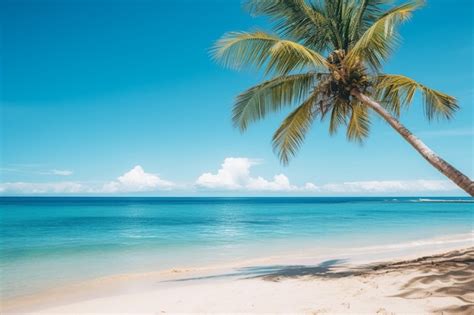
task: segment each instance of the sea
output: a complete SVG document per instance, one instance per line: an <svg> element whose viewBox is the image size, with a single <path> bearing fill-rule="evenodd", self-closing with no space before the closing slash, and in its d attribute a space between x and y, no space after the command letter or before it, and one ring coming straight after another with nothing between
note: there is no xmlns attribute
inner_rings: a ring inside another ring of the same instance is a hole
<svg viewBox="0 0 474 315"><path fill-rule="evenodd" d="M70 283L124 273L163 270L179 267L191 267L309 251L330 255L331 251L359 248L363 249L412 248L461 240L473 246L474 204L472 198L381 197L373 198L330 198L288 197L235 198L113 197L0 197L0 294L3 299L36 293Z"/></svg>

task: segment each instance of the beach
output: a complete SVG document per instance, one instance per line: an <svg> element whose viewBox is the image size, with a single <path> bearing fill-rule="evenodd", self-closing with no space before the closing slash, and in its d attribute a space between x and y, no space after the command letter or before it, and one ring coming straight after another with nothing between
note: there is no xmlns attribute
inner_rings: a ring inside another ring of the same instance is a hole
<svg viewBox="0 0 474 315"><path fill-rule="evenodd" d="M3 313L30 312L44 314L115 313L140 313L153 314L176 313L293 313L316 314L352 313L365 314L471 314L474 310L474 247L440 253L432 250L432 254L414 259L349 264L340 259L328 260L315 265L303 264L267 264L277 262L269 259L265 265L249 266L247 261L233 267L225 266L194 269L178 269L154 273L121 275L96 280L22 299L4 305Z"/></svg>
<svg viewBox="0 0 474 315"><path fill-rule="evenodd" d="M472 310L473 246L472 208L470 199L370 198L161 198L154 199L120 198L105 199L75 198L5 199L1 200L1 313L42 313L46 314L101 313L318 313L418 314L433 313L469 314Z"/></svg>
<svg viewBox="0 0 474 315"><path fill-rule="evenodd" d="M474 57L473 27L474 0L445 1L425 0L180 0L172 1L0 0L0 314L355 314L400 315L411 314L474 315L474 108L472 104Z"/></svg>

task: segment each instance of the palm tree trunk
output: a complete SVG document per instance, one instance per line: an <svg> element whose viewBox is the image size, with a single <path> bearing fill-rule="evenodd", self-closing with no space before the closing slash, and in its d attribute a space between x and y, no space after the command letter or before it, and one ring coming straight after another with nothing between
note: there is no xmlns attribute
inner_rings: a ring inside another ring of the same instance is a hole
<svg viewBox="0 0 474 315"><path fill-rule="evenodd" d="M474 183L473 181L450 164L441 158L420 140L415 136L383 107L378 103L367 96L361 93L356 89L352 89L351 94L359 100L371 108L381 116L408 142L432 165L462 189L472 196L474 196Z"/></svg>

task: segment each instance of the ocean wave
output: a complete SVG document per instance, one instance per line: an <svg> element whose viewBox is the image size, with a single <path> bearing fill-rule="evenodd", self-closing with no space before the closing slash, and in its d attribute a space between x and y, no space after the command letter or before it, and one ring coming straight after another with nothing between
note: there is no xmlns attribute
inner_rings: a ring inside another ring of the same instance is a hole
<svg viewBox="0 0 474 315"><path fill-rule="evenodd" d="M474 199L439 199L423 198L420 198L411 200L409 201L413 202L418 202L437 203L474 203Z"/></svg>

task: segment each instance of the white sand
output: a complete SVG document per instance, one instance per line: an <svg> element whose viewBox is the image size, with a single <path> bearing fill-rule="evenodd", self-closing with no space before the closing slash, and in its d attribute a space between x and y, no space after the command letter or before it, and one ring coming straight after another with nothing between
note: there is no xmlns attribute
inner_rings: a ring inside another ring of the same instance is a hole
<svg viewBox="0 0 474 315"><path fill-rule="evenodd" d="M112 313L142 313L153 314L176 313L286 313L329 314L339 313L378 314L425 314L429 313L450 314L474 314L474 248L427 257L420 260L386 264L369 264L349 265L336 261L328 261L314 265L268 264L263 263L257 268L249 268L248 262L237 266L191 270L173 270L165 273L161 272L135 275L121 275L101 279L67 288L63 288L37 296L4 304L4 313L30 311L45 314Z"/></svg>
<svg viewBox="0 0 474 315"><path fill-rule="evenodd" d="M279 282L274 282L258 280L239 280L220 283L190 284L175 288L167 289L158 289L153 291L95 299L44 310L42 313L95 313L99 312L130 313L238 313L309 313L313 314L326 313L364 313L377 314L408 313L423 314L453 306L458 308L462 304L456 297L426 297L409 300L394 296L400 293L399 288L413 278L414 274L392 274L373 277L353 277L340 279L320 280L286 280Z"/></svg>

